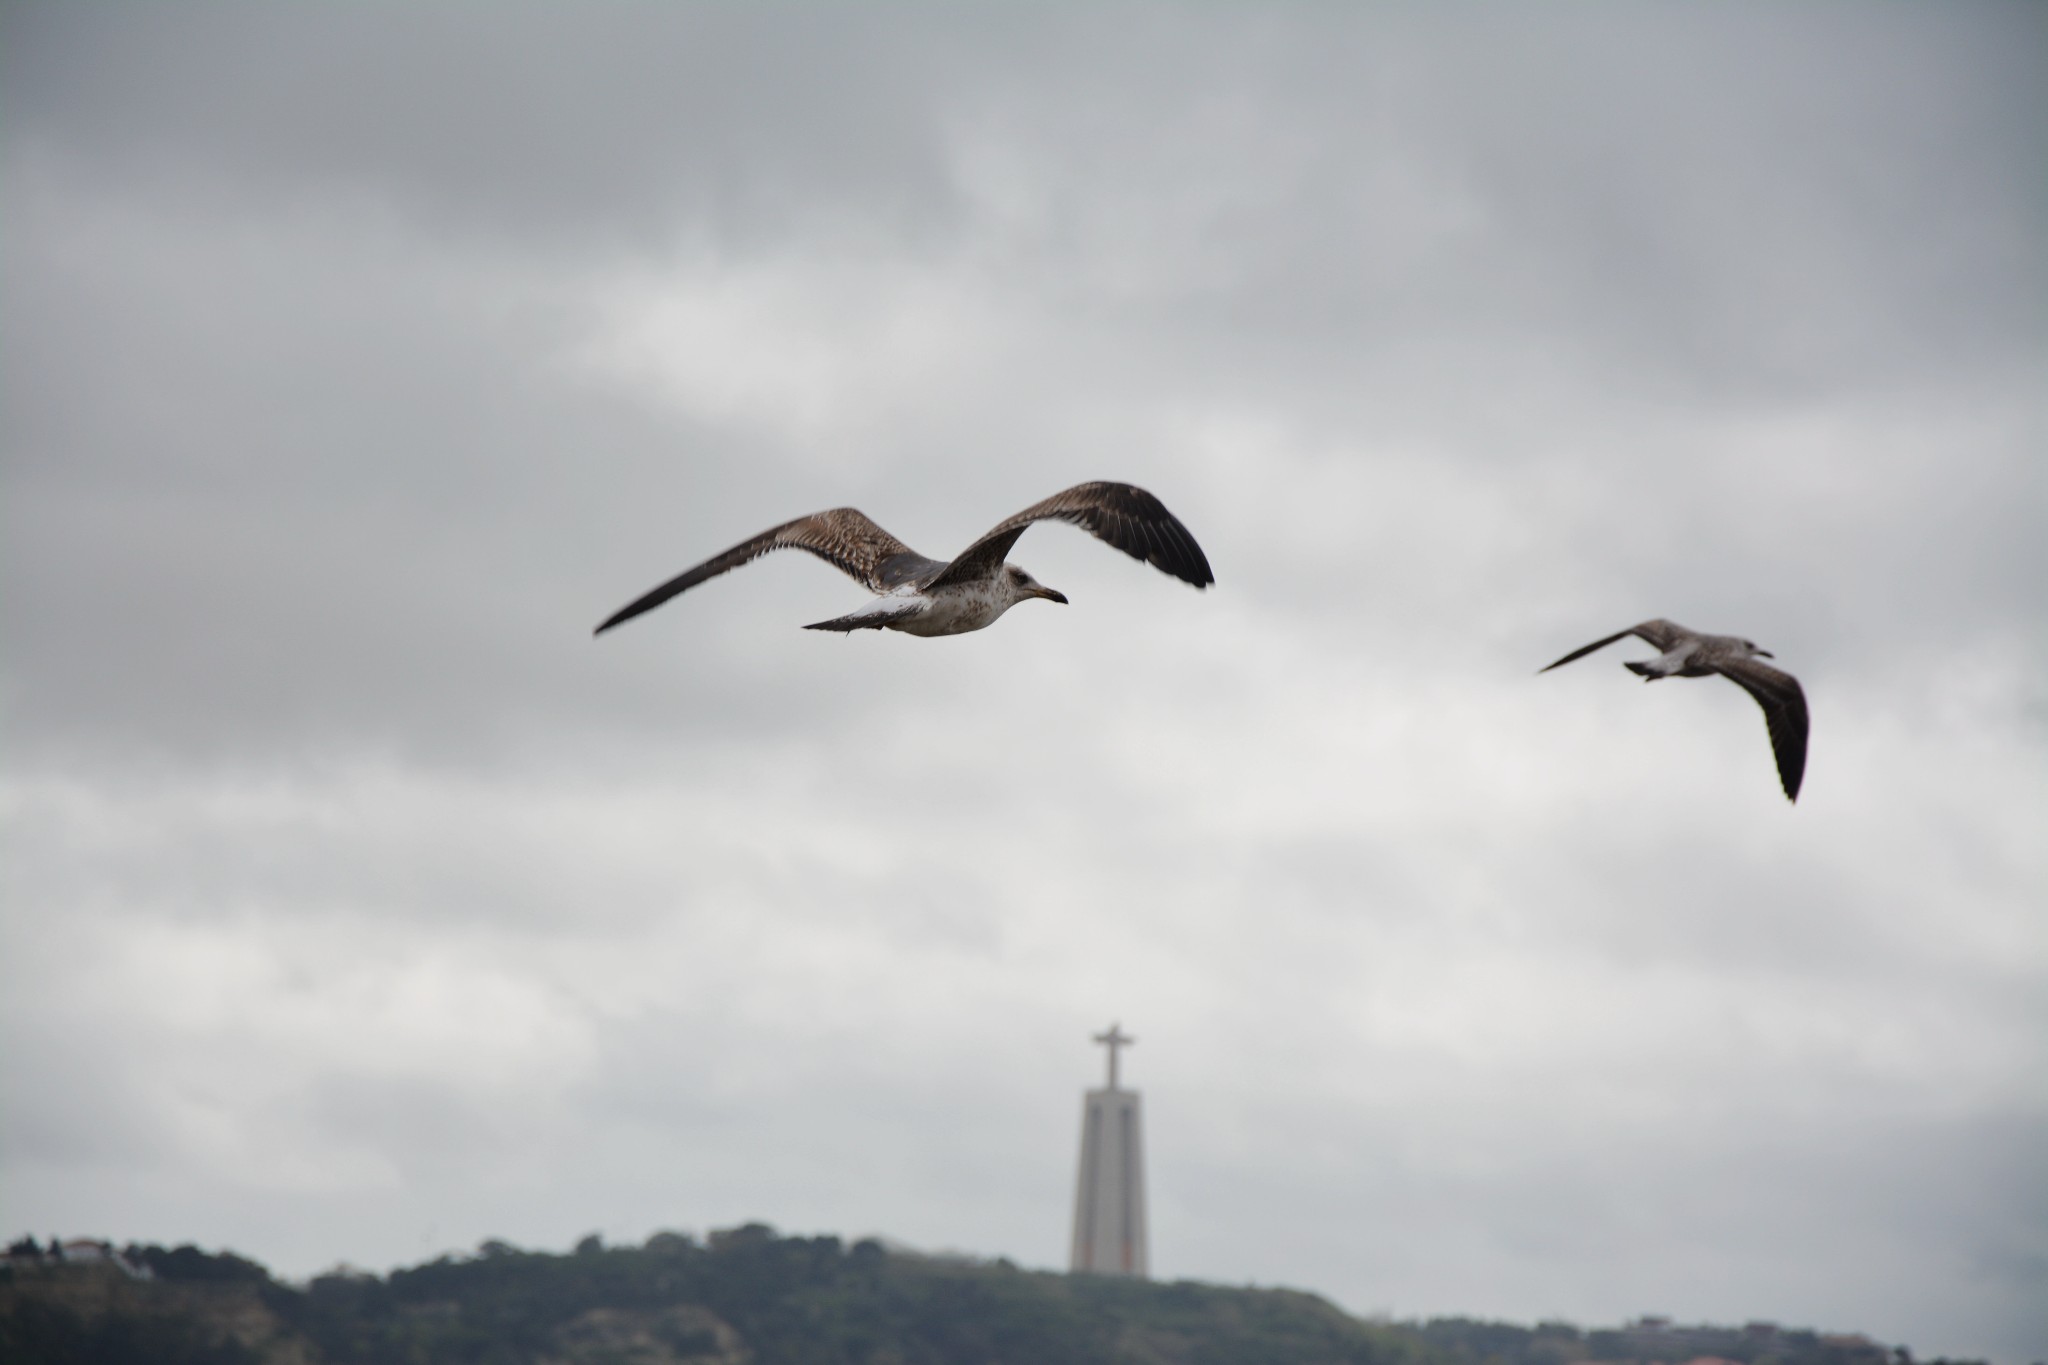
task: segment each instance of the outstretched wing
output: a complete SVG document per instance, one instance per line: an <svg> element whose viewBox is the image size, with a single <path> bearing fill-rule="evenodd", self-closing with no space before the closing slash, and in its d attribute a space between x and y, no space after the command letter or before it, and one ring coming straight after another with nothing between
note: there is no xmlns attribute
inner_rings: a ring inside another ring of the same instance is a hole
<svg viewBox="0 0 2048 1365"><path fill-rule="evenodd" d="M1802 687L1793 676L1749 657L1720 663L1715 669L1742 687L1756 700L1764 712L1784 793L1795 802L1801 786L1806 759L1809 729L1809 714Z"/></svg>
<svg viewBox="0 0 2048 1365"><path fill-rule="evenodd" d="M1632 635L1642 639L1662 652L1668 652L1689 633L1670 621L1659 618L1644 622L1596 641L1576 650L1537 671L1549 671Z"/></svg>
<svg viewBox="0 0 2048 1365"><path fill-rule="evenodd" d="M697 584L741 566L775 549L802 549L826 561L876 593L884 592L892 560L905 555L930 564L855 508L838 508L792 520L731 548L655 588L620 609L596 628L596 635L656 607Z"/></svg>
<svg viewBox="0 0 2048 1365"><path fill-rule="evenodd" d="M1113 482L1088 482L1071 487L999 523L954 560L927 586L933 588L992 576L1022 533L1032 524L1046 519L1073 523L1116 548L1200 589L1215 581L1207 559L1193 537L1153 494L1132 485Z"/></svg>

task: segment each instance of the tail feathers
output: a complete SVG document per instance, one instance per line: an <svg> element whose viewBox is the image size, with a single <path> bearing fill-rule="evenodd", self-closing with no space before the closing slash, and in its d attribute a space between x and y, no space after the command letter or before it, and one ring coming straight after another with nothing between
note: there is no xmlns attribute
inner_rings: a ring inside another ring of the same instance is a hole
<svg viewBox="0 0 2048 1365"><path fill-rule="evenodd" d="M803 629L839 632L843 633L866 629L880 629L923 613L928 607L921 601L892 602L882 599L856 612L844 616L806 625Z"/></svg>
<svg viewBox="0 0 2048 1365"><path fill-rule="evenodd" d="M887 626L889 618L872 615L854 614L816 623L807 624L802 629L823 631L848 632L864 629L879 629Z"/></svg>

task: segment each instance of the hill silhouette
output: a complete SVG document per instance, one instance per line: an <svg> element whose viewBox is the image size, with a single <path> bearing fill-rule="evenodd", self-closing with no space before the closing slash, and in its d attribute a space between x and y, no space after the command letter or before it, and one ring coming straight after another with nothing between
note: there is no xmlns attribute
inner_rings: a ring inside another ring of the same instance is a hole
<svg viewBox="0 0 2048 1365"><path fill-rule="evenodd" d="M1557 1322L1530 1328L1458 1318L1406 1324L1356 1319L1311 1293L1026 1271L1007 1262L924 1255L830 1237L784 1237L756 1223L697 1239L661 1232L639 1247L606 1247L593 1235L565 1254L523 1250L501 1242L381 1276L341 1269L298 1286L273 1279L261 1265L228 1253L134 1245L115 1255L61 1261L19 1242L0 1278L0 1360L15 1365L734 1365L1570 1365L1580 1362L1731 1362L1735 1365L1911 1365L1911 1353L1851 1337L1757 1325L1679 1328L1652 1318L1622 1329L1585 1331Z"/></svg>

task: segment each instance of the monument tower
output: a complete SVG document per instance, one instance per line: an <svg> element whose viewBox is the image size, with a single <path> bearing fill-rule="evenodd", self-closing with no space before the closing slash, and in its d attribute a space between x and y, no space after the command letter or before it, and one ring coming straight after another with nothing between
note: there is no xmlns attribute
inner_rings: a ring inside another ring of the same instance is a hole
<svg viewBox="0 0 2048 1365"><path fill-rule="evenodd" d="M1086 1091L1070 1267L1072 1271L1147 1277L1148 1261L1139 1093L1119 1087L1119 1049L1137 1041L1115 1025L1092 1039L1108 1049L1107 1087Z"/></svg>

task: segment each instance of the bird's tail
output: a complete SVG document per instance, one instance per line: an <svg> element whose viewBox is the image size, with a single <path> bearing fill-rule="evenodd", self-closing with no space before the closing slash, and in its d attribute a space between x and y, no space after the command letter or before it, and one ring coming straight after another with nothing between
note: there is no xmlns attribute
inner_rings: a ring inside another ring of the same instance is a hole
<svg viewBox="0 0 2048 1365"><path fill-rule="evenodd" d="M803 629L839 632L843 633L866 629L879 629L923 613L928 605L918 598L902 599L881 598L871 602L858 611L844 616L806 625Z"/></svg>
<svg viewBox="0 0 2048 1365"><path fill-rule="evenodd" d="M1625 661L1625 667L1647 681L1653 681L1683 673L1698 646L1696 641L1686 641L1654 659Z"/></svg>
<svg viewBox="0 0 2048 1365"><path fill-rule="evenodd" d="M881 629L889 623L886 618L858 614L854 614L816 623L807 624L803 628L807 630L830 631L845 633L865 629Z"/></svg>

